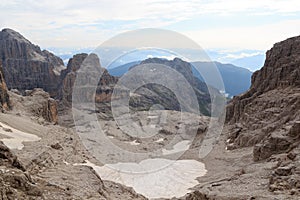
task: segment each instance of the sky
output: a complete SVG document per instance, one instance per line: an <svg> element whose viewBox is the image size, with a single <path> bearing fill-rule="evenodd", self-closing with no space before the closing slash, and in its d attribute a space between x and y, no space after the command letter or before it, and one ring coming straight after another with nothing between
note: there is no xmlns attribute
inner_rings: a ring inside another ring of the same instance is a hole
<svg viewBox="0 0 300 200"><path fill-rule="evenodd" d="M300 34L300 0L294 0L209 0L125 0L49 0L1 0L0 7L0 28L11 28L18 31L31 41L44 48L57 47L84 48L97 46L113 36L123 32L143 28L160 28L175 31L185 35L195 41L204 49L254 49L264 51L272 47L274 43Z"/></svg>

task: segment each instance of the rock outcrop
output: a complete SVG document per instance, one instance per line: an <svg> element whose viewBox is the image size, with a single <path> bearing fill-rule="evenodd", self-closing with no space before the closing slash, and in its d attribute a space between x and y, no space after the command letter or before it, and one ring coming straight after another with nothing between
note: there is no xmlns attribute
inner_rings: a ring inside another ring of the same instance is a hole
<svg viewBox="0 0 300 200"><path fill-rule="evenodd" d="M269 184L268 186L270 191L274 192L275 191L289 191L290 194L295 196L300 195L300 157L299 155L300 151L300 147L298 147L286 154L283 154L277 158L278 160L278 165L273 169L272 174L269 179Z"/></svg>
<svg viewBox="0 0 300 200"><path fill-rule="evenodd" d="M227 108L226 119L231 124L236 124L230 137L231 146L241 147L246 146L251 146L260 143L263 145L269 143L264 140L269 139L285 147L279 148L277 150L287 149L292 139L287 133L300 117L300 37L294 37L279 43L275 44L273 48L267 52L266 60L262 69L254 73L252 77L252 83L251 88L247 92L240 96L235 97L229 104ZM254 151L259 152L258 147ZM261 159L257 157L256 159Z"/></svg>
<svg viewBox="0 0 300 200"><path fill-rule="evenodd" d="M290 190L291 193L299 193L299 181L294 181L300 178L299 163L299 155L294 152L299 152L300 144L300 35L275 44L272 49L266 53L266 60L264 65L261 70L255 72L252 77L252 84L250 89L245 93L234 98L229 104L227 108L226 119L230 126L230 132L227 147L227 149L232 149L249 146L254 146L253 153L253 157L254 161L258 161L265 160L265 161L278 160L278 164L270 180L269 191L282 190Z"/></svg>
<svg viewBox="0 0 300 200"><path fill-rule="evenodd" d="M1 60L0 61L0 108L2 111L5 110L9 110L10 108L10 102L9 98L8 91L4 77L2 65Z"/></svg>
<svg viewBox="0 0 300 200"><path fill-rule="evenodd" d="M60 73L64 66L63 62L60 58L45 50L42 51L39 47L33 44L25 38L20 34L13 30L9 29L3 29L0 33L0 52L1 56L0 60L2 61L4 74L7 86L10 89L17 89L22 93L26 90L30 90L36 88L43 88L47 92L54 98L57 94L57 90L60 83Z"/></svg>
<svg viewBox="0 0 300 200"><path fill-rule="evenodd" d="M69 60L67 67L67 69L63 70L61 74L62 84L60 91L62 100L64 105L69 105L72 101L72 96L74 83L76 79L76 75L78 70L88 64L92 61L94 66L99 66L100 69L104 71L99 81L99 83L96 92L95 100L97 103L101 103L110 102L113 89L118 79L115 77L110 75L106 69L100 67L100 62L98 56L95 54L78 54L73 56L74 57Z"/></svg>
<svg viewBox="0 0 300 200"><path fill-rule="evenodd" d="M2 141L0 141L0 162L1 168L0 175L1 173L0 180L0 199L37 199L42 197L43 190L37 185L33 181L30 175L26 172L24 167L17 158L10 150L7 146L4 145Z"/></svg>
<svg viewBox="0 0 300 200"><path fill-rule="evenodd" d="M63 104L67 104L72 102L72 97L73 87L76 77L76 72L80 67L81 65L88 55L89 54L76 54L78 55L74 55L73 58L70 59L67 65L67 69L63 70L61 73L61 79L62 83L59 92L60 99L65 103Z"/></svg>
<svg viewBox="0 0 300 200"><path fill-rule="evenodd" d="M56 124L58 123L58 106L57 101L50 97L50 95L46 92L41 89L37 88L33 90L27 90L25 91L25 95L23 96L15 90L9 93L11 97L12 105L13 106L15 111L17 111L21 114L30 114L31 117L35 117L41 123L43 123L43 120Z"/></svg>
<svg viewBox="0 0 300 200"><path fill-rule="evenodd" d="M250 107L248 103L252 103L253 101L257 100L259 96L265 94L270 93L273 91L284 91L284 93L296 94L294 98L296 102L299 94L298 90L300 85L300 71L299 67L300 61L300 36L291 38L279 43L276 43L273 48L266 53L266 60L264 65L262 69L254 73L252 77L252 82L251 87L245 94L235 97L228 107L227 112L227 121L234 122L238 122L242 117L244 122L246 119L245 111ZM276 107L280 104L286 102L276 102L277 98L281 100L284 96L280 96L276 98L276 93L268 95L270 96L273 95L273 102L267 105L264 105L265 109L267 106L272 107ZM297 103L292 101L292 104Z"/></svg>

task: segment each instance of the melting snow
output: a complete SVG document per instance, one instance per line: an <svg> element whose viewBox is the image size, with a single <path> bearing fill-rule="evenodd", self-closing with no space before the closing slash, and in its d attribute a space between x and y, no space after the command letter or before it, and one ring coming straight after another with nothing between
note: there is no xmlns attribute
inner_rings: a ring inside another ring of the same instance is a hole
<svg viewBox="0 0 300 200"><path fill-rule="evenodd" d="M144 160L139 163L125 163L109 164L102 166L98 166L88 161L83 164L73 164L76 165L83 165L92 167L103 180L107 180L119 183L133 188L137 192L151 199L160 198L164 198L181 197L190 192L190 189L198 184L197 178L205 175L207 171L204 164L195 160L171 160L158 158L160 159L148 159ZM161 165L166 167L159 169L156 168Z"/></svg>
<svg viewBox="0 0 300 200"><path fill-rule="evenodd" d="M8 138L0 139L5 145L11 149L16 149L20 150L24 147L23 142L28 142L37 141L41 139L37 136L32 134L26 133L24 132L13 128L0 122L0 134L10 137Z"/></svg>

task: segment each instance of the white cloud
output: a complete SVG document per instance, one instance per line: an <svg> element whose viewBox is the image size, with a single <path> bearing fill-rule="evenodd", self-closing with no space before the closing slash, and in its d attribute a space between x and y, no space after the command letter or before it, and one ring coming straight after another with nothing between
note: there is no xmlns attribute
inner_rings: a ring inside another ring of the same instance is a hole
<svg viewBox="0 0 300 200"><path fill-rule="evenodd" d="M290 37L299 35L300 31L300 20L287 20L276 23L267 25L263 25L248 27L217 28L212 30L194 31L186 31L183 33L195 40L199 44L204 48L224 48L222 47L231 48L238 48L242 47L250 49L259 49L263 50L270 49L274 43L284 40Z"/></svg>
<svg viewBox="0 0 300 200"><path fill-rule="evenodd" d="M37 1L33 0L2 0L0 6L0 24L4 27L10 27L15 29L26 35L30 40L43 46L95 46L113 35L126 30L149 27L164 27L174 23L208 14L213 14L218 16L227 15L232 15L242 13L249 13L249 15L266 15L271 14L292 15L300 12L300 4L299 0L291 0L287 2L284 0L278 0L274 1L270 0L263 1L259 0L233 0L229 1L223 0L214 0L210 1L202 0L192 0L188 1L184 0L130 0L126 1L114 0L63 0L41 0ZM240 28L229 29L226 33L220 32L222 38L230 39L230 46L242 44L240 40L249 39L241 35L237 35L234 31L241 33L246 33ZM218 35L215 31L207 30L200 34L208 37L207 41L213 42L207 46L218 46L214 43L219 42L224 45L224 40L218 42ZM260 46L266 46L270 40L269 35L267 40L261 41ZM253 43L254 44L258 43L257 37ZM292 28L288 26L288 31ZM275 32L275 36L280 34ZM216 40L212 41L213 36ZM195 37L199 41L199 37ZM229 32L232 32L231 37Z"/></svg>
<svg viewBox="0 0 300 200"><path fill-rule="evenodd" d="M259 55L263 55L263 54L262 52L248 53L242 52L237 54L231 53L230 53L223 57L222 59L236 59L250 57Z"/></svg>

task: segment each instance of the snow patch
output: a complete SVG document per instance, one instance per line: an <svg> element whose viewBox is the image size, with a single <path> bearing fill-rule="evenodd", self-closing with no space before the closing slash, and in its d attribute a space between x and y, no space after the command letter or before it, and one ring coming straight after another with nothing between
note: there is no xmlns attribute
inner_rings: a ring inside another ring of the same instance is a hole
<svg viewBox="0 0 300 200"><path fill-rule="evenodd" d="M190 189L198 184L197 178L205 175L207 171L204 164L195 160L173 160L157 158L155 159L148 159L144 160L139 163L125 163L107 164L103 166L98 166L88 161L82 164L73 164L76 166L81 165L92 167L103 180L107 180L119 183L132 188L138 193L139 193L150 199L181 197L192 191ZM167 166L160 169L155 169L161 165Z"/></svg>
<svg viewBox="0 0 300 200"><path fill-rule="evenodd" d="M26 133L22 131L15 129L7 125L0 122L0 134L10 137L8 138L0 139L8 148L12 149L16 149L20 150L24 147L23 142L31 142L40 140L41 138L33 134Z"/></svg>

